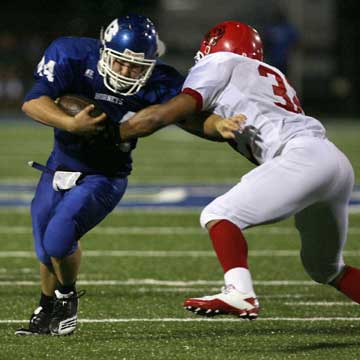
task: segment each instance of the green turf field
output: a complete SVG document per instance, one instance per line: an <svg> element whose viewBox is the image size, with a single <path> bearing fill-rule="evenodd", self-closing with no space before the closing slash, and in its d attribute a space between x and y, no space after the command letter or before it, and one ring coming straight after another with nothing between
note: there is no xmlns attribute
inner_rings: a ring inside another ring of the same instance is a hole
<svg viewBox="0 0 360 360"><path fill-rule="evenodd" d="M250 264L262 310L258 320L251 322L228 317L207 320L187 312L182 307L183 300L190 296L200 296L217 292L222 286L222 273L214 255L207 236L198 225L199 210L160 211L116 210L99 226L82 239L83 259L78 288L88 292L81 300L79 315L80 323L75 335L67 337L15 337L14 332L29 316L37 304L39 294L37 264L32 252L32 240L29 214L27 208L0 208L0 359L243 359L360 359L360 321L359 308L333 289L313 283L303 271L298 255L299 242L291 220L246 231L249 244ZM252 166L226 145L207 142L186 134L176 129L167 129L140 141L134 156L134 171L129 184L235 183ZM39 174L25 165L28 160L44 161L52 143L51 129L20 121L0 123L0 182L35 182ZM328 124L329 136L349 157L354 166L358 184L360 167L360 123L340 121ZM356 266L360 266L360 214L353 213L350 217L349 239L346 247L345 260Z"/></svg>

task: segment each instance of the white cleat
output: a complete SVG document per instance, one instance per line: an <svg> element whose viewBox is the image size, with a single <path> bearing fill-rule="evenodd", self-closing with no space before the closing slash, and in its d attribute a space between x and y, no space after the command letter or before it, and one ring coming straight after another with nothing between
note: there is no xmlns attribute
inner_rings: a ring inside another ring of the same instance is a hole
<svg viewBox="0 0 360 360"><path fill-rule="evenodd" d="M254 293L244 293L240 292L231 285L222 288L222 292L218 294L196 298L190 298L184 301L184 308L197 314L201 315L210 316L232 314L244 319L253 320L257 318L260 309L258 301Z"/></svg>

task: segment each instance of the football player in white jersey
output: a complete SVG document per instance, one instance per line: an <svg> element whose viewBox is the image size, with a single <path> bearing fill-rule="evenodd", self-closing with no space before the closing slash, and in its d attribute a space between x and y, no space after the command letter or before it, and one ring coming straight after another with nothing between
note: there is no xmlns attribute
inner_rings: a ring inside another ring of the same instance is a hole
<svg viewBox="0 0 360 360"><path fill-rule="evenodd" d="M301 259L307 273L315 282L331 285L356 302L360 303L360 270L344 264L342 252L347 237L348 219L348 204L354 182L354 174L351 164L344 154L326 138L325 129L319 121L304 114L294 90L285 77L279 70L263 62L263 49L261 40L256 30L245 24L235 21L224 21L213 28L206 34L196 57L197 61L190 71L184 83L182 93L164 104L152 106L141 111L120 127L121 139L128 140L135 136L146 136L159 128L181 120L200 111L205 111L213 113L203 124L203 135L212 138L223 137L237 150L258 166L247 174L230 190L210 203L201 213L200 224L208 230L215 251L224 271L225 286L220 294L187 299L184 304L186 309L202 315L233 314L243 318L254 319L258 316L259 306L248 267L247 243L243 233L244 229L281 220L293 215L301 240Z"/></svg>

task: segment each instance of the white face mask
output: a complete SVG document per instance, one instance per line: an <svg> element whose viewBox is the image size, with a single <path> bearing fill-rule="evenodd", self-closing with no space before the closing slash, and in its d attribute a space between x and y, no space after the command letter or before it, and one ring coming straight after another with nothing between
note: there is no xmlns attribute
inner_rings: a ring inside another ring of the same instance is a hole
<svg viewBox="0 0 360 360"><path fill-rule="evenodd" d="M102 49L100 59L98 63L98 71L104 78L104 83L107 88L113 92L124 95L134 95L144 86L150 77L155 65L156 60L151 60L145 59L143 53L135 53L128 49L123 52L118 52L109 48L104 45L104 48ZM140 75L136 78L121 75L113 70L113 65L114 61L124 62L139 66L143 69Z"/></svg>

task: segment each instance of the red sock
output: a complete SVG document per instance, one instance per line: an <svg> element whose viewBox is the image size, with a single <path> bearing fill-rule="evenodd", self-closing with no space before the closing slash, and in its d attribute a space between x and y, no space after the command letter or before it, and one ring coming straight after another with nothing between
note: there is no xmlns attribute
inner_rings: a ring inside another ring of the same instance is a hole
<svg viewBox="0 0 360 360"><path fill-rule="evenodd" d="M209 234L212 241L213 247L222 266L225 273L232 268L239 267L248 268L247 258L248 252L247 243L240 229L230 221L226 220L221 220L211 227Z"/></svg>
<svg viewBox="0 0 360 360"><path fill-rule="evenodd" d="M360 269L355 268L348 265L342 277L339 281L337 285L338 290L354 301L358 303L360 303Z"/></svg>

